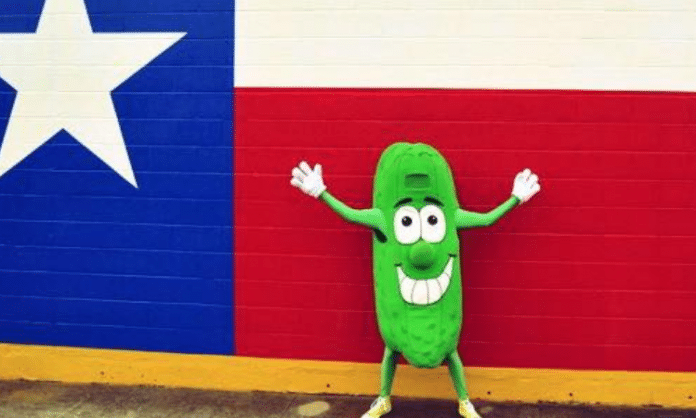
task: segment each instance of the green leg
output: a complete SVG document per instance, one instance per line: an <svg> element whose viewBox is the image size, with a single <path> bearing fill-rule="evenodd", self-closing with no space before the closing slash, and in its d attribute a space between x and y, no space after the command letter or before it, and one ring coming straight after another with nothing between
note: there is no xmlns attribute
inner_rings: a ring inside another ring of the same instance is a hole
<svg viewBox="0 0 696 418"><path fill-rule="evenodd" d="M385 346L384 356L381 367L381 387L380 396L386 397L390 396L397 363L399 355L399 353Z"/></svg>
<svg viewBox="0 0 696 418"><path fill-rule="evenodd" d="M459 400L464 400L468 399L468 394L465 381L463 365L456 350L447 356L449 372L455 387Z"/></svg>

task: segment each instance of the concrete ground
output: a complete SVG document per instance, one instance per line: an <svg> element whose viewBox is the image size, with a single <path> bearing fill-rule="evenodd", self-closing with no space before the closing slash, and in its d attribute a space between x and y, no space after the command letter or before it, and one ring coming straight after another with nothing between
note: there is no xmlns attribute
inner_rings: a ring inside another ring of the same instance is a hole
<svg viewBox="0 0 696 418"><path fill-rule="evenodd" d="M291 394L256 392L230 392L150 387L129 387L98 385L68 385L54 382L0 381L0 418L231 418L286 418L316 417L325 418L359 418L370 405L372 398L353 396ZM483 402L474 402L483 418L688 418L696 418L696 410L668 410L660 408L634 409L538 404L506 404ZM393 411L385 417L393 418L418 417L439 418L458 417L455 401L423 400L393 398Z"/></svg>

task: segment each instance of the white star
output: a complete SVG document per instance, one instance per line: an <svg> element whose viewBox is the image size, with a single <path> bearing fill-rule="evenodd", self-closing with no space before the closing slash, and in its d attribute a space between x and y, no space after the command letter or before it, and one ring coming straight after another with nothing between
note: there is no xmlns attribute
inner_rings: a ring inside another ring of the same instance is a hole
<svg viewBox="0 0 696 418"><path fill-rule="evenodd" d="M84 0L46 0L35 34L0 34L0 77L18 91L0 151L0 177L6 173L63 129L136 188L137 184L111 97L110 92L183 37L186 33L93 33Z"/></svg>

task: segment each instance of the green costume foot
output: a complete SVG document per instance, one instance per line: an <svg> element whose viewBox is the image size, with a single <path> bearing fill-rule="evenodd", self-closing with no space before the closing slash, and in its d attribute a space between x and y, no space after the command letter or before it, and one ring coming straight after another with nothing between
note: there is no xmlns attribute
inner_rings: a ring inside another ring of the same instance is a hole
<svg viewBox="0 0 696 418"><path fill-rule="evenodd" d="M459 407L458 411L461 416L465 418L482 418L476 411L472 403L467 399L465 400L459 400Z"/></svg>
<svg viewBox="0 0 696 418"><path fill-rule="evenodd" d="M373 401L370 408L361 418L378 418L387 413L391 411L391 403L389 397L384 397L380 396Z"/></svg>

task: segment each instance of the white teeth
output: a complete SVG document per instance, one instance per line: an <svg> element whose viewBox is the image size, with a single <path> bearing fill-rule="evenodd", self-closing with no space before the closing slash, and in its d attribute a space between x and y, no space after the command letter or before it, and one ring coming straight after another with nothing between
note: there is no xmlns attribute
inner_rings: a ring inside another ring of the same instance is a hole
<svg viewBox="0 0 696 418"><path fill-rule="evenodd" d="M453 258L450 258L450 259L448 263L445 268L443 273L450 277L451 277L452 273L453 263Z"/></svg>
<svg viewBox="0 0 696 418"><path fill-rule="evenodd" d="M400 290L402 298L409 303L420 305L426 305L434 303L440 299L447 289L449 285L453 266L453 259L451 256L442 273L436 278L416 280L409 277L404 273L400 266L397 269L397 273L400 284Z"/></svg>
<svg viewBox="0 0 696 418"><path fill-rule="evenodd" d="M400 284L402 284L404 279L407 278L407 277L403 271L400 267L397 267L397 272Z"/></svg>
<svg viewBox="0 0 696 418"><path fill-rule="evenodd" d="M429 303L428 296L428 287L426 283L429 280L416 280L414 285L412 294L411 303L421 305L425 305Z"/></svg>
<svg viewBox="0 0 696 418"><path fill-rule="evenodd" d="M426 281L427 286L428 290L428 300L436 301L440 299L443 293L440 288L440 284L439 284L438 280L432 279Z"/></svg>
<svg viewBox="0 0 696 418"><path fill-rule="evenodd" d="M407 301L412 301L413 290L415 285L415 281L409 278L402 272L400 268L396 268L400 271L400 276L404 276L401 280L400 288L402 297Z"/></svg>

